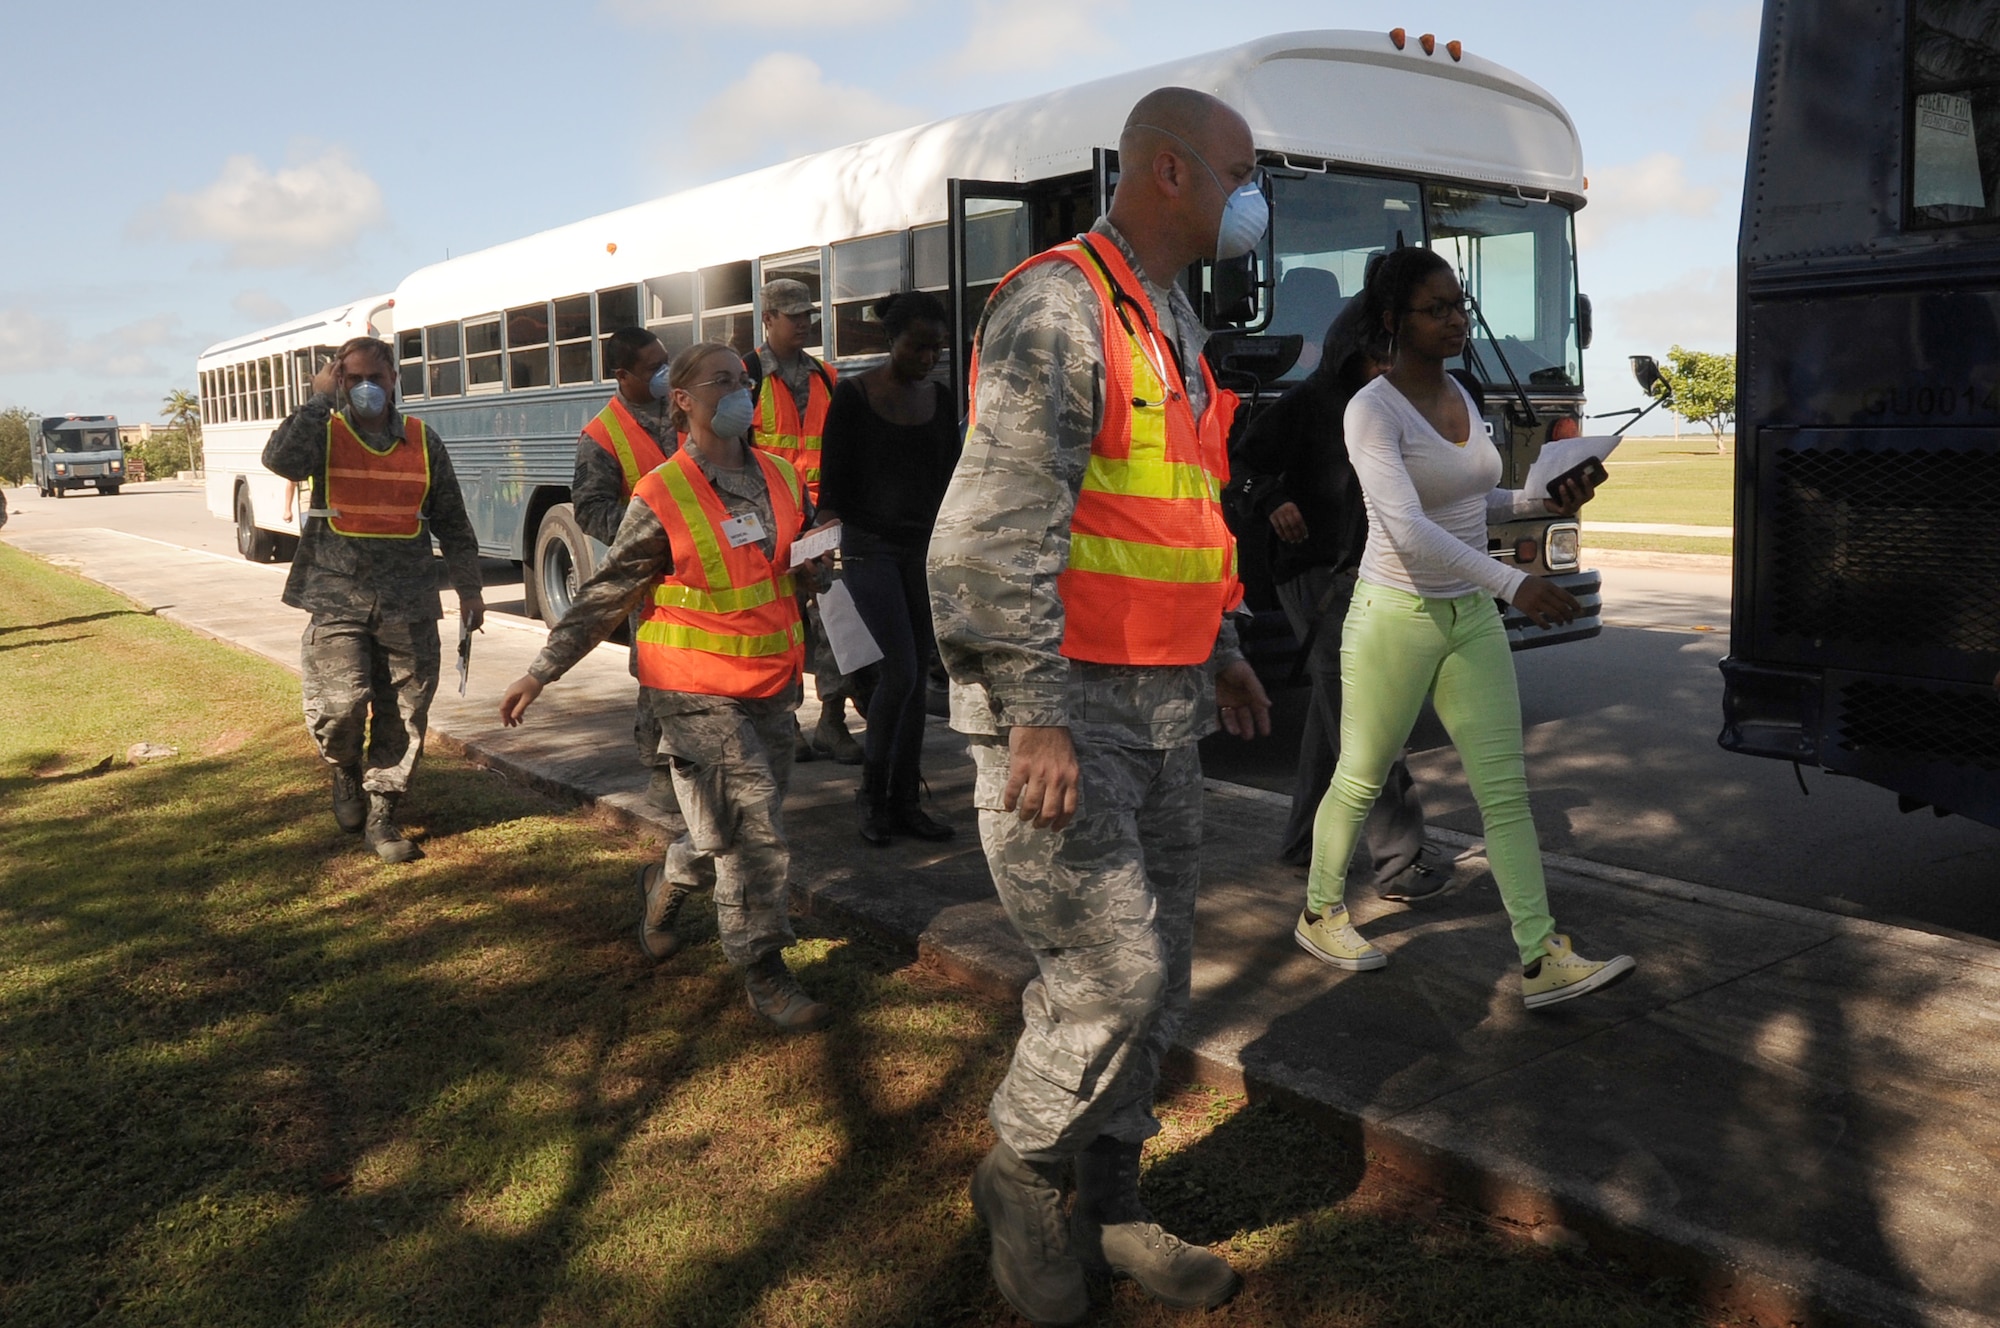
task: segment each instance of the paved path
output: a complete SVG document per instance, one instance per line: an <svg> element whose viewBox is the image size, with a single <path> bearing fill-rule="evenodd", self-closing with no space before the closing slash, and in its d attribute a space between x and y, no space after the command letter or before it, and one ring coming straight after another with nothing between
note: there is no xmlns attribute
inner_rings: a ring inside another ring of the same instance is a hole
<svg viewBox="0 0 2000 1328"><path fill-rule="evenodd" d="M1356 898L1356 917L1392 960L1381 973L1338 974L1307 958L1289 939L1303 876L1268 859L1284 807L1279 794L1211 782L1193 1012L1179 1040L1182 1066L1211 1081L1291 1103L1399 1172L1531 1226L1567 1229L1644 1267L1688 1277L1720 1302L1778 1323L1823 1313L1859 1323L2000 1325L2000 955L1991 948L1570 858L1550 858L1554 912L1593 951L1628 950L1641 960L1640 974L1612 992L1530 1018L1520 1007L1504 918L1475 839L1461 835L1454 891L1419 908ZM972 829L963 741L934 724L925 759L941 813L962 827L956 842L869 850L852 831L853 770L820 762L800 768L788 809L800 906L903 939L972 980L1008 991L1030 970L994 899ZM523 729L499 728L496 697L540 646L540 628L499 616L476 644L469 697L444 688L434 727L476 759L646 819L628 731L633 691L622 650L603 648L545 694ZM276 604L283 571L102 530L8 531L5 537L188 625L293 667L303 617Z"/></svg>
<svg viewBox="0 0 2000 1328"><path fill-rule="evenodd" d="M1733 527L1662 523L1641 523L1602 521L1586 519L1584 525L1586 532L1720 538L1725 539L1733 538Z"/></svg>

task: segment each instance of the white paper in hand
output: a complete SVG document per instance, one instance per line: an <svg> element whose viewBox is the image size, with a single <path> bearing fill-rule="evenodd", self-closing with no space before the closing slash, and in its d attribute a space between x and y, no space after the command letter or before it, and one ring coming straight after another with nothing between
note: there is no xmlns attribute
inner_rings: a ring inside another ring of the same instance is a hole
<svg viewBox="0 0 2000 1328"><path fill-rule="evenodd" d="M790 567L796 568L808 560L836 550L841 546L841 527L838 523L823 527L802 536L793 542L790 549Z"/></svg>
<svg viewBox="0 0 2000 1328"><path fill-rule="evenodd" d="M1546 488L1549 483L1592 456L1605 462L1623 440L1617 435L1592 436L1545 442L1538 458L1531 467L1520 491L1536 498L1546 497Z"/></svg>
<svg viewBox="0 0 2000 1328"><path fill-rule="evenodd" d="M844 582L837 582L818 595L821 620L838 667L843 674L850 674L883 658L884 653L873 637L858 611Z"/></svg>

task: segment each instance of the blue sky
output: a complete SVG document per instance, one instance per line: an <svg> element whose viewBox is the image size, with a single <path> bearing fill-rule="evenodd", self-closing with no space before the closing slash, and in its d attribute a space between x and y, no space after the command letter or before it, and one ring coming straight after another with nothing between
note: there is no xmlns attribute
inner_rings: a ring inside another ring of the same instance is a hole
<svg viewBox="0 0 2000 1328"><path fill-rule="evenodd" d="M1585 364L1594 410L1636 404L1624 356L1683 345L1733 350L1733 254L1756 40L1757 4L1700 1L1676 13L1596 0L1433 0L1429 3L1147 0L705 0L481 0L357 0L322 8L205 0L199 5L74 2L11 6L7 79L10 132L1 137L0 404L154 419L167 389L193 386L193 357L211 341L393 286L417 266L701 182L886 130L1286 30L1326 27L1433 31L1544 85L1567 106L1582 135L1591 201L1580 218L1582 288L1594 298L1598 336Z"/></svg>

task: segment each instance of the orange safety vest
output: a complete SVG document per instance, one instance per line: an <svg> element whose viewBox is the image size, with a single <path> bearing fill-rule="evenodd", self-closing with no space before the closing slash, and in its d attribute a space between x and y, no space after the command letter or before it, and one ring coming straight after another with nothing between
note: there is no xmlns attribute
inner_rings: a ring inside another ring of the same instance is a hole
<svg viewBox="0 0 2000 1328"><path fill-rule="evenodd" d="M788 459L804 482L806 494L817 503L824 427L830 404L831 386L837 376L832 366L816 362L809 376L807 410L801 421L793 393L773 374L765 376L760 387L752 425L754 445Z"/></svg>
<svg viewBox="0 0 2000 1328"><path fill-rule="evenodd" d="M583 433L619 462L623 476L623 496L629 499L641 477L666 462L666 455L619 397L615 394L604 409L584 427Z"/></svg>
<svg viewBox="0 0 2000 1328"><path fill-rule="evenodd" d="M1225 523L1219 496L1228 479L1226 441L1239 399L1216 383L1205 360L1198 365L1209 403L1197 421L1178 376L1176 357L1154 322L1142 285L1114 241L1087 233L1037 255L1010 272L1001 285L1038 263L1071 262L1085 274L1098 298L1105 353L1105 407L1070 524L1070 560L1056 582L1066 618L1060 653L1071 659L1118 665L1183 665L1204 663L1212 654L1222 615L1242 601L1233 537ZM975 343L970 374L976 394L979 348Z"/></svg>
<svg viewBox="0 0 2000 1328"><path fill-rule="evenodd" d="M405 415L402 445L393 444L385 451L376 451L357 435L340 412L329 418L326 457L326 506L330 513L328 524L335 532L347 537L411 539L423 532L422 511L431 481L425 426L420 419Z"/></svg>
<svg viewBox="0 0 2000 1328"><path fill-rule="evenodd" d="M763 471L776 526L774 556L767 559L756 540L732 549L721 527L731 517L716 490L685 449L640 479L634 492L657 516L670 539L673 570L656 585L636 638L640 682L655 689L744 698L774 696L801 677L804 660L804 633L788 553L804 517L798 477L787 462L753 450L750 454Z"/></svg>

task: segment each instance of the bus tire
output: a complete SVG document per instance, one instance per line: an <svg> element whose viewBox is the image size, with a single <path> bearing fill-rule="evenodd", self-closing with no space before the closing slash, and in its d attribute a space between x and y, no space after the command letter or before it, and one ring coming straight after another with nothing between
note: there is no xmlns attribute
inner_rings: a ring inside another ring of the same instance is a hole
<svg viewBox="0 0 2000 1328"><path fill-rule="evenodd" d="M550 508L544 515L538 529L533 558L527 573L533 578L536 603L540 618L552 628L572 604L576 591L596 570L594 548L575 520L571 503L563 503Z"/></svg>
<svg viewBox="0 0 2000 1328"><path fill-rule="evenodd" d="M236 498L237 547L244 558L254 563L269 563L274 552L274 541L272 535L255 524L253 507L247 489L239 489Z"/></svg>
<svg viewBox="0 0 2000 1328"><path fill-rule="evenodd" d="M100 486L100 493L104 496L116 496L120 491L121 486L117 484Z"/></svg>

